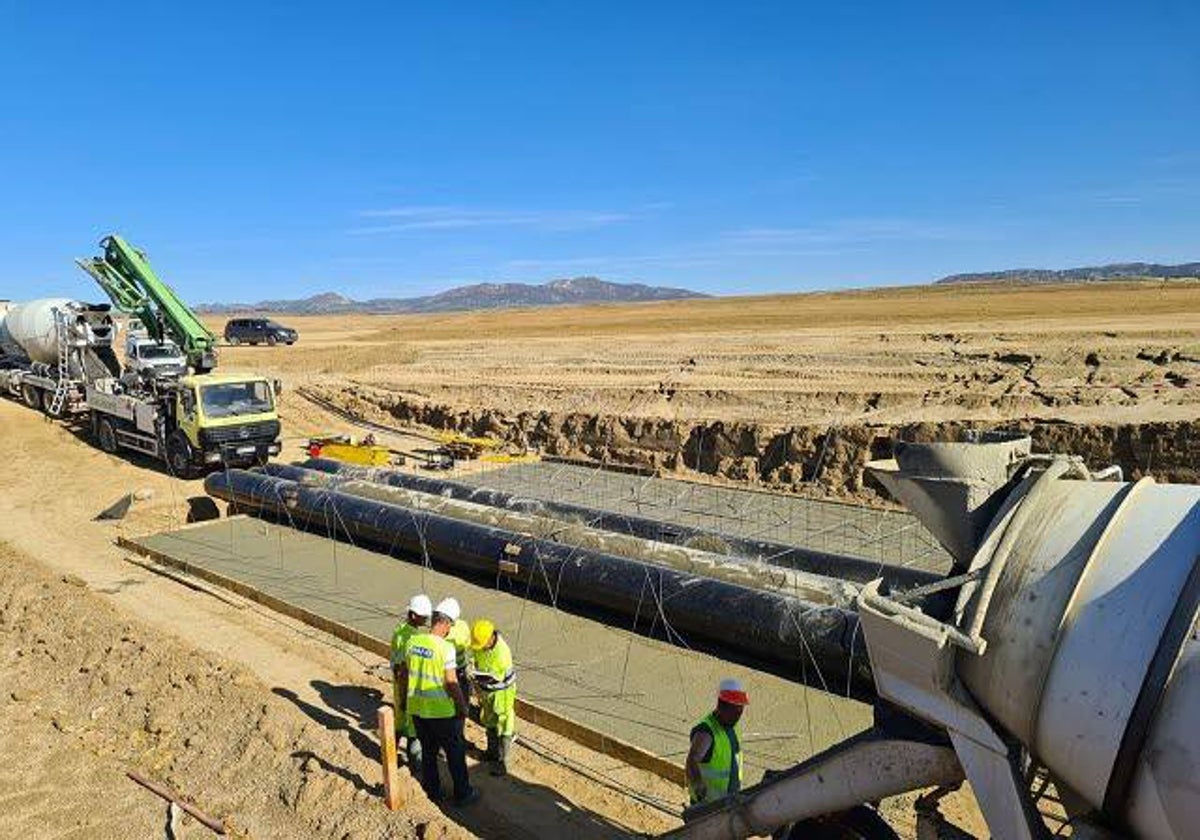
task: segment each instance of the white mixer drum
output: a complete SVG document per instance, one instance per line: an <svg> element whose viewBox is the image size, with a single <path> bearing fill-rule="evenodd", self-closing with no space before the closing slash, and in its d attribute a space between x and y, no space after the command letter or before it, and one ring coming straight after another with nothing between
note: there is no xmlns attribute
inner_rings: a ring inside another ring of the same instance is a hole
<svg viewBox="0 0 1200 840"><path fill-rule="evenodd" d="M69 310L74 302L66 298L46 298L23 303L11 304L0 316L0 346L6 354L16 356L24 355L32 362L51 364L57 362L58 340L54 314L54 309Z"/></svg>

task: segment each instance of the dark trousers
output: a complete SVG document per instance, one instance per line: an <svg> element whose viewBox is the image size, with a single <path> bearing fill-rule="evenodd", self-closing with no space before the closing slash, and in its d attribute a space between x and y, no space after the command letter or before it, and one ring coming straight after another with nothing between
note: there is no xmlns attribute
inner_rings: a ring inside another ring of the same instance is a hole
<svg viewBox="0 0 1200 840"><path fill-rule="evenodd" d="M456 718L428 718L414 717L417 735L421 744L422 786L431 800L441 797L441 784L438 769L438 753L444 750L453 785L455 799L464 799L471 791L466 762L466 745L461 721Z"/></svg>

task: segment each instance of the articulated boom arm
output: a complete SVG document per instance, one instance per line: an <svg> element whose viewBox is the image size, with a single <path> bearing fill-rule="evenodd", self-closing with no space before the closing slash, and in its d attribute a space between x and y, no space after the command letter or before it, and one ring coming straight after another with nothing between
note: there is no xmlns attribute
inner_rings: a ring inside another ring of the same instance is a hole
<svg viewBox="0 0 1200 840"><path fill-rule="evenodd" d="M215 338L198 317L177 295L172 288L156 276L144 254L117 235L110 235L101 240L102 256L76 260L77 264L96 280L119 310L137 317L145 326L151 337L160 341L165 337L173 339L184 352L190 365L199 373L207 372L216 366Z"/></svg>

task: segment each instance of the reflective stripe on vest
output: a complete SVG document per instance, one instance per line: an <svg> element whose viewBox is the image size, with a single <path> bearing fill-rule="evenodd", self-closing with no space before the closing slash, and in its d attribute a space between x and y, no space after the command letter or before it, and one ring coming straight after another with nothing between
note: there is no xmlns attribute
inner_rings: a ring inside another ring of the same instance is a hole
<svg viewBox="0 0 1200 840"><path fill-rule="evenodd" d="M741 778L740 738L735 725L732 740L729 730L718 721L714 714L710 714L698 724L706 727L712 739L712 747L708 761L700 763L699 768L706 787L706 796L703 802L710 802L740 790Z"/></svg>
<svg viewBox="0 0 1200 840"><path fill-rule="evenodd" d="M456 705L445 689L445 678L446 664L445 651L446 643L444 639L429 633L422 633L411 638L408 644L407 666L408 672L407 697L407 710L412 716L429 719L450 718L456 715Z"/></svg>

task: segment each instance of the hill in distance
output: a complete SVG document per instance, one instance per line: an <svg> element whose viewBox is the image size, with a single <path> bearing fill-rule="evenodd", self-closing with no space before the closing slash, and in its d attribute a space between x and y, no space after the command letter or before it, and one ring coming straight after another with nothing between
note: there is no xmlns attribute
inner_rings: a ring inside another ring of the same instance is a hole
<svg viewBox="0 0 1200 840"><path fill-rule="evenodd" d="M1034 269L1013 269L989 272L954 274L936 280L937 284L990 283L1047 283L1080 282L1146 278L1163 279L1200 278L1200 261L1174 265L1134 262L1056 270Z"/></svg>
<svg viewBox="0 0 1200 840"><path fill-rule="evenodd" d="M409 298L381 298L357 301L335 293L325 293L298 300L267 300L254 303L202 304L195 308L200 312L214 314L245 312L264 312L313 315L355 313L385 314L426 313L600 303L662 301L701 298L709 296L685 289L603 281L592 276L555 280L540 284L514 283L484 283L457 287L434 295Z"/></svg>

